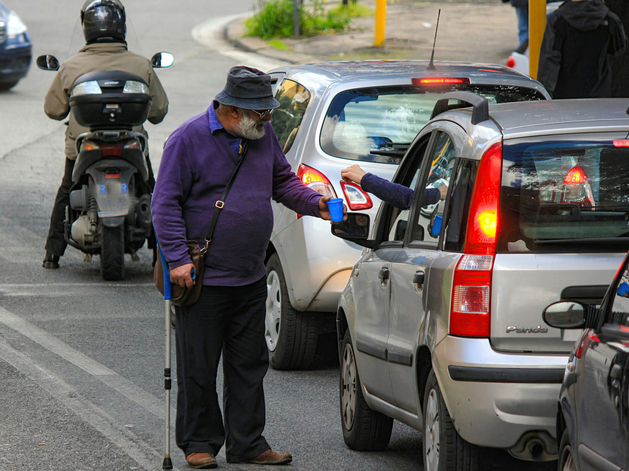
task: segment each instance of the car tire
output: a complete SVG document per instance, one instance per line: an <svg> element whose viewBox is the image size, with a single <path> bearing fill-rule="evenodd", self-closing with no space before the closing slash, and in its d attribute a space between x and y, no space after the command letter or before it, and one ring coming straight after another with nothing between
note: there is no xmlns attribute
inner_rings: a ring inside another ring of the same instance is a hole
<svg viewBox="0 0 629 471"><path fill-rule="evenodd" d="M570 438L569 434L567 429L565 429L562 435L559 447L558 471L577 471L574 455L572 454Z"/></svg>
<svg viewBox="0 0 629 471"><path fill-rule="evenodd" d="M315 316L307 312L301 312L294 309L290 303L285 276L278 256L275 252L266 263L267 275L267 292L265 326L265 338L269 352L269 363L275 370L289 370L306 369L310 367L315 355L318 337L318 324Z"/></svg>
<svg viewBox="0 0 629 471"><path fill-rule="evenodd" d="M371 410L365 401L362 391L353 347L348 330L344 337L343 342L339 385L340 413L344 440L349 449L361 451L380 451L388 446L392 431L393 419L379 412Z"/></svg>
<svg viewBox="0 0 629 471"><path fill-rule="evenodd" d="M426 383L423 405L423 458L425 471L480 471L480 453L478 447L467 442L459 435L452 422L439 387L435 373L431 370Z"/></svg>
<svg viewBox="0 0 629 471"><path fill-rule="evenodd" d="M14 87L20 81L18 80L13 80L15 81L10 81L0 82L0 91L6 91Z"/></svg>

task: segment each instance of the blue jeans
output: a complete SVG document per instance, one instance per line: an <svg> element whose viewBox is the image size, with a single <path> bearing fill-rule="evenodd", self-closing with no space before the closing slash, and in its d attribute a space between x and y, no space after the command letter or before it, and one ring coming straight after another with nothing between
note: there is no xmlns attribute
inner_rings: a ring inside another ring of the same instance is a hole
<svg viewBox="0 0 629 471"><path fill-rule="evenodd" d="M529 7L515 7L518 21L518 36L520 44L521 44L528 39L529 14Z"/></svg>

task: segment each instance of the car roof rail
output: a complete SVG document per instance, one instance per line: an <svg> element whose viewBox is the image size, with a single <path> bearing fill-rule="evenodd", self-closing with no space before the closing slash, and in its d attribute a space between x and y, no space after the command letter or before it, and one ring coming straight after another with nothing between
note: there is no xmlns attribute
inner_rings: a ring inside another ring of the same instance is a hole
<svg viewBox="0 0 629 471"><path fill-rule="evenodd" d="M488 100L484 97L471 92L458 91L456 92L450 92L445 94L436 102L430 119L432 119L438 115L451 109L461 108L471 106L473 107L471 124L476 124L489 119ZM457 100L461 103L449 105L449 100Z"/></svg>

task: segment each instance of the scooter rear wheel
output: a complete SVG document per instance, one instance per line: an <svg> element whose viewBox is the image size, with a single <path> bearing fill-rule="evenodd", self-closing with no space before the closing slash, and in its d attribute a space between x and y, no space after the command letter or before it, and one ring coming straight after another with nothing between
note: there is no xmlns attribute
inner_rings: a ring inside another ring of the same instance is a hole
<svg viewBox="0 0 629 471"><path fill-rule="evenodd" d="M100 257L101 263L101 275L104 280L111 281L123 280L125 274L124 257L124 225L116 227L109 227L103 226Z"/></svg>

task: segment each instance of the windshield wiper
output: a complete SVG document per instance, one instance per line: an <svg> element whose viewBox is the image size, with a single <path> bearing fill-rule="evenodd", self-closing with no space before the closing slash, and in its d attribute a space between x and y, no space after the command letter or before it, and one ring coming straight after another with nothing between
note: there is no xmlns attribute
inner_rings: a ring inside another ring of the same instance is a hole
<svg viewBox="0 0 629 471"><path fill-rule="evenodd" d="M405 155L406 151L405 149L394 149L390 150L372 150L368 151L372 154L388 156L400 158L400 159Z"/></svg>
<svg viewBox="0 0 629 471"><path fill-rule="evenodd" d="M535 239L533 243L540 245L565 244L611 244L618 245L625 244L629 243L629 237L611 237L609 238L592 238L570 239ZM629 235L627 234L623 234L623 236Z"/></svg>

